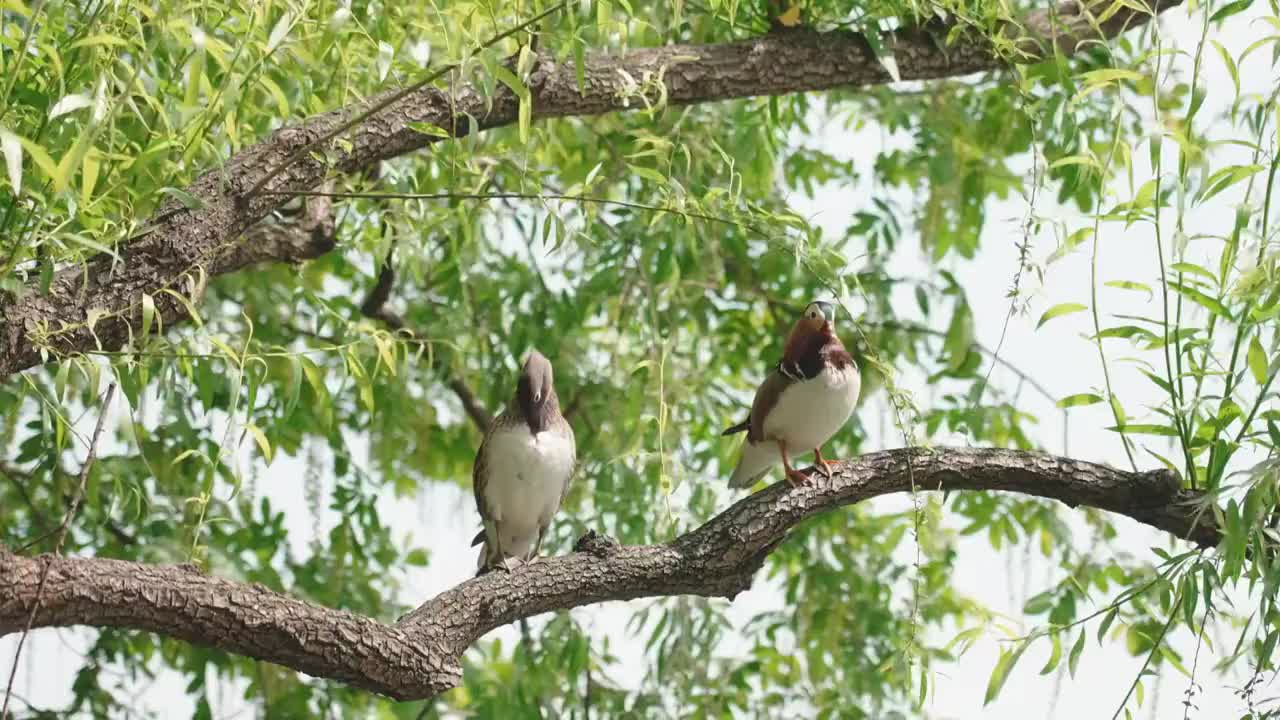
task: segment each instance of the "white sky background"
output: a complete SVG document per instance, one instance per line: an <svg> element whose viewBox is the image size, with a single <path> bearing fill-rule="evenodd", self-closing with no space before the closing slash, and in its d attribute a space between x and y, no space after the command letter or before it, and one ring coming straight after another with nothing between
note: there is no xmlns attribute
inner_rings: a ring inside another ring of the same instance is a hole
<svg viewBox="0 0 1280 720"><path fill-rule="evenodd" d="M931 718L1111 718L1141 665L1118 641L1099 648L1093 637L1095 622L1075 679L1065 679L1055 694L1055 677L1037 675L1050 650L1047 641L1032 647L1011 676L997 702L985 708L981 704L1000 638L987 635L956 665L940 668L926 711ZM1086 245L1050 267L1043 285L1028 274L1022 289L1033 297L1030 313L1012 318L1001 356L1029 373L1057 397L1088 391L1101 393L1102 375L1095 346L1084 337L1093 330L1088 312L1058 318L1037 332L1034 325L1045 308L1061 302L1088 303L1090 247ZM401 601L414 605L471 576L476 552L468 544L478 524L469 488L442 484L429 486L417 501L383 500L382 519L430 550L430 566L408 569ZM1017 248L1027 207L1025 197L990 204L978 259L948 264L967 293L975 317L977 341L995 348L1010 304L1006 294L1018 265ZM960 540L955 587L996 611L1008 614L1011 627L1032 628L1020 613L1023 601L1059 579L1054 565L1023 547L996 553L982 535ZM59 707L68 703L70 685L92 630L39 630L29 639L19 668L16 692L38 707ZM1151 227L1110 224L1101 226L1099 282L1120 279L1158 283ZM572 611L600 642L606 638L623 661L609 673L612 681L634 686L644 674L643 639L626 637L624 626L635 604L611 603ZM257 488L286 513L292 546L303 549L314 531L302 484L304 464L283 456L258 477ZM1123 467L1128 464L1116 434L1101 429L1114 423L1104 405L1071 410L1070 455ZM855 189L825 186L813 198L791 197L792 206L835 237L848 225L850 213L863 206ZM1214 657L1202 658L1195 718L1238 717L1244 708L1232 691L1249 672L1245 667L1226 680L1208 670ZM128 684L139 692L136 709L163 717L189 717L192 708L180 676L166 670L155 683ZM819 137L796 139L869 167L883 140L876 127L852 136L834 121ZM1112 380L1131 417L1162 400L1157 389L1130 366L1114 363ZM1142 717L1180 717L1187 680L1169 669L1157 690L1149 679ZM1028 388L1019 407L1040 419L1033 437L1051 452L1061 452L1062 414ZM1199 122L1214 122L1230 98L1230 78L1211 47L1206 48L1202 73L1211 92ZM1229 190L1189 215L1188 231L1226 232L1241 193ZM1152 557L1151 546L1169 547L1168 536L1123 518L1114 519L1121 535L1116 544L1136 557ZM1166 12L1161 23L1166 42L1192 53L1200 36L1199 18L1190 21L1184 8ZM1211 34L1234 55L1266 33L1250 12ZM1110 314L1156 314L1142 293L1099 288L1104 326ZM781 602L778 591L762 582L731 605L729 615L738 623ZM918 237L909 231L903 236L895 275L927 277L936 271L918 251ZM881 422L883 395L859 410L870 429L885 428L886 438L872 436L869 450L903 445L893 422ZM1245 91L1268 92L1273 84L1267 51L1261 51L1239 72ZM222 685L226 691L214 706L215 718L250 717L239 688ZM1039 215L1066 220L1073 230L1087 221L1075 212L1054 207L1052 187L1036 201ZM922 410L933 400L922 376L907 374L898 383L913 392ZM1057 246L1048 226L1033 240L1032 259L1041 263ZM7 677L17 637L0 638L0 678ZM910 499L895 497L873 501L878 511L902 510ZM1145 147L1134 153L1138 186L1148 177ZM1133 354L1125 341L1111 340L1107 346L1110 358ZM1194 641L1184 630L1171 640L1189 658ZM1214 167L1249 160L1220 151L1213 158ZM992 383L1010 389L1016 379L997 368ZM503 628L485 639L500 637L507 646L516 639L513 628ZM1219 634L1214 645L1231 647L1234 635ZM1145 452L1137 458L1143 469L1157 466ZM854 336L847 319L839 329L848 343ZM939 444L964 444L964 438L939 438ZM1164 439L1154 439L1153 449L1166 453ZM722 478L693 478L684 482L723 482ZM85 418L83 432L91 432L92 418ZM1120 199L1128 199L1128 189L1119 187ZM1190 69L1190 57L1176 61Z"/></svg>

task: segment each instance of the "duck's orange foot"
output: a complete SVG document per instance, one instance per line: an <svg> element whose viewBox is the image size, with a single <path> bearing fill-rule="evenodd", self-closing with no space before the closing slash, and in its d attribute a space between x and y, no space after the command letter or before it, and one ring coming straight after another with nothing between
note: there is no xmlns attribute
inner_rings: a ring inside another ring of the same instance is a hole
<svg viewBox="0 0 1280 720"><path fill-rule="evenodd" d="M810 484L811 480L810 476L803 472L792 468L787 468L785 475L788 482L792 487L802 487Z"/></svg>
<svg viewBox="0 0 1280 720"><path fill-rule="evenodd" d="M817 472L822 475L825 479L830 480L834 473L833 462L827 460L823 458L820 448L814 448L814 456L815 460L814 465L809 469L813 472Z"/></svg>
<svg viewBox="0 0 1280 720"><path fill-rule="evenodd" d="M811 471L822 475L826 480L830 480L834 474L834 465L832 461L822 460L817 462L811 467Z"/></svg>

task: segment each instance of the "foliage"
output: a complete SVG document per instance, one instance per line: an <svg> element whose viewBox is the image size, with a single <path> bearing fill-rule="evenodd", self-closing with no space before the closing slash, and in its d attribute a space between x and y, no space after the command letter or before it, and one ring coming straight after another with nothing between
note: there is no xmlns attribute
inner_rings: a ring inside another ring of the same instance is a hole
<svg viewBox="0 0 1280 720"><path fill-rule="evenodd" d="M1166 641L1176 633L1210 642L1205 626L1231 628L1238 640L1212 649L1220 666L1246 665L1259 677L1274 670L1280 622L1273 508L1280 497L1280 419L1273 382L1280 360L1275 202L1279 83L1250 83L1242 67L1274 79L1280 11L1247 1L1189 8L1205 34L1193 48L1173 45L1154 24L1076 56L953 81L627 112L484 131L384 165L379 177L341 178L340 190L454 195L440 200L345 199L339 207L338 250L299 267L266 266L212 280L192 322L150 335L145 321L127 350L60 357L0 385L0 543L17 548L57 524L83 454L83 421L110 380L128 399L69 538L68 551L152 562L196 561L217 573L390 621L400 614L404 568L430 564L432 555L391 530L378 500L466 486L479 435L454 392L465 385L493 412L507 399L518 355L535 344L553 357L562 399L573 411L583 469L547 546L561 553L588 527L630 543L665 541L727 505L718 481L735 448L717 435L743 413L756 379L780 353L784 330L808 298L834 295L854 319L842 330L868 377L863 408L892 407L902 443L949 438L1022 449L1043 446L1017 390L987 380L997 359L975 340L974 315L956 275L981 249L992 202L1027 197L1024 245L1056 236L1058 250L1041 265L1023 255L1026 286L1072 254L1092 253L1093 284L1036 316L1046 334L1083 312L1107 379L1058 399L1065 412L1102 404L1135 467L1170 466L1209 497L1227 536L1216 551L1160 550L1111 559L1086 545L1114 543L1112 519L1011 496L917 494L908 510L861 507L804 525L768 559L764 575L783 601L735 628L723 603L680 598L634 605L628 636L643 639L647 666L638 688L611 682L618 658L571 613L552 616L514 647L489 641L471 652L463 688L428 703L399 704L201 648L108 628L96 633L73 685L73 712L123 716L132 694L105 675L178 671L201 717L210 715L208 676L232 680L272 716L375 714L385 717L579 715L583 696L597 715L697 717L820 710L819 717L916 717L941 671L1005 622L952 587L959 539L984 535L993 549L1033 546L1058 573L1023 608L1036 629L1002 652L988 691L994 697L1029 646L1053 648L1045 672L1077 667L1099 639L1123 642L1147 669L1167 664L1203 683L1208 672ZM406 83L447 61L485 90L522 81L502 65L526 38L472 54L482 40L551 5L533 2L24 2L0 3L0 294L98 253L118 253L160 202L278 127ZM570 62L585 52L667 44L725 42L767 30L764 9L728 0L594 1L539 23L540 47ZM992 34L1020 9L996 2L814 2L803 6L807 24L863 30L886 67L898 62L878 38L890 27L945 18L961 29L939 43ZM284 457L299 459L314 536L299 544L261 484ZM1154 229L1158 274L1144 277L1098 263L1098 249L1136 228ZM838 232L805 218L788 199L826 187L848 188L850 217ZM359 309L392 249L399 278L391 301L412 332L396 332ZM869 410L832 441L834 457L872 449ZM1144 409L1111 376L1135 366L1163 398ZM1147 297L1146 314L1113 318L1102 301L1116 292ZM1215 30L1245 10L1262 33L1242 45ZM874 130L889 139L854 163L840 145ZM1209 86L1200 75L1211 62L1227 67L1233 86ZM917 379L943 389L924 407L907 391ZM746 642L740 655L717 651L729 637ZM1009 301L1023 310L1029 291L1015 285ZM1126 711L1142 703L1143 674Z"/></svg>

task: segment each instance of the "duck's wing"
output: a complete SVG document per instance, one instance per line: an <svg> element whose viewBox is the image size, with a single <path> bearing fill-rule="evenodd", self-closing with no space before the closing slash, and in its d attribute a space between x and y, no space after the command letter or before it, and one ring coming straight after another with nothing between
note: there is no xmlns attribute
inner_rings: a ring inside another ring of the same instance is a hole
<svg viewBox="0 0 1280 720"><path fill-rule="evenodd" d="M729 435L744 431L748 431L748 442L759 443L763 438L763 431L765 419L775 406L780 396L787 388L800 381L803 375L793 372L786 364L780 363L758 388L753 403L750 413L747 419L725 430L722 434Z"/></svg>

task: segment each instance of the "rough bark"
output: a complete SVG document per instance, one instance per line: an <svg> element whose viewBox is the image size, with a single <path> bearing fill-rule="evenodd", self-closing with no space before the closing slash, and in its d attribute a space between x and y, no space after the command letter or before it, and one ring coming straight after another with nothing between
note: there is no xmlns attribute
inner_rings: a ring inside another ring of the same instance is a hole
<svg viewBox="0 0 1280 720"><path fill-rule="evenodd" d="M164 328L188 319L183 303L161 290L168 288L189 295L200 288L186 277L222 275L267 260L301 261L328 252L333 240L307 242L307 234L279 243L247 242L246 231L287 200L286 196L247 192L284 160L388 96L384 94L359 104L318 115L299 125L281 129L262 142L232 157L224 166L204 174L186 189L200 204L192 209L172 201L160 207L141 235L121 245L119 260L106 255L56 270L48 294L40 293L33 282L18 298L0 299L0 378L35 366L55 355L122 347L130 337L129 326L140 327L142 293L151 293ZM737 42L712 45L670 45L619 54L595 54L585 60L585 88L579 92L575 67L541 54L528 80L535 118L586 116L643 107L644 103L626 97L626 79L664 78L669 104L684 105L748 97L886 84L892 80L863 37L846 31L816 32L800 28ZM441 140L410 129L415 121L436 125L457 136L517 122L518 98L503 85L488 99L472 84L458 84L452 95L433 87L422 88L358 124L344 135L345 143L306 154L270 181L268 191L314 189L330 171L353 173ZM994 54L988 41L972 33L946 47L947 24L894 31L885 41L898 63L902 81L961 76L1002 67L1007 61ZM1085 41L1111 37L1154 16L1124 7L1100 24L1075 1L1030 13L1018 27L1011 24L1002 32L1022 51L1018 61L1039 60L1052 45L1069 56ZM1177 5L1181 0L1156 0L1154 14Z"/></svg>
<svg viewBox="0 0 1280 720"><path fill-rule="evenodd" d="M1164 470L1134 473L1086 462L1032 452L967 448L880 452L837 464L833 480L794 490L783 482L740 500L705 525L663 545L625 546L590 532L571 553L471 579L431 599L393 624L318 606L264 588L204 575L186 566L153 566L100 558L20 557L0 549L0 636L20 630L29 616L42 566L52 564L34 627L85 625L145 630L272 662L401 699L427 698L455 686L461 679L460 659L465 650L489 631L522 618L604 601L683 594L731 598L747 588L766 557L798 524L821 513L883 495L911 490L988 490L1012 492L1059 500L1071 506L1086 505L1124 515L1202 546L1213 546L1220 537L1210 512L1198 517L1199 494L1183 491L1175 474Z"/></svg>

